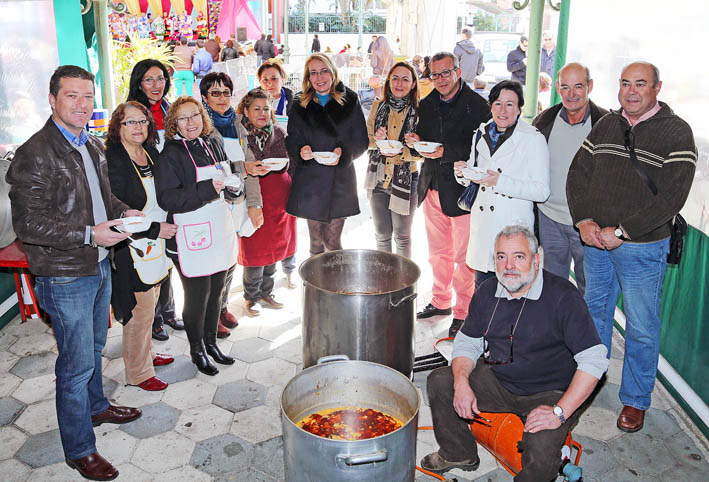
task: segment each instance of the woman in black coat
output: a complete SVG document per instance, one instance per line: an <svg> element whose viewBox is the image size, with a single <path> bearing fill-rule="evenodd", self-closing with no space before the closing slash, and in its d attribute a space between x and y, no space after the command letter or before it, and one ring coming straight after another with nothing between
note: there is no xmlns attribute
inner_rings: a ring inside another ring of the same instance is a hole
<svg viewBox="0 0 709 482"><path fill-rule="evenodd" d="M296 95L289 117L286 144L291 161L295 166L291 191L286 211L293 216L307 219L310 237L310 255L332 250L342 249L341 236L345 218L359 213L355 170L352 161L363 154L368 146L368 136L364 117L357 94L339 81L337 70L326 54L313 54L306 60L302 92ZM334 153L333 158L328 164L321 163L320 151Z"/></svg>

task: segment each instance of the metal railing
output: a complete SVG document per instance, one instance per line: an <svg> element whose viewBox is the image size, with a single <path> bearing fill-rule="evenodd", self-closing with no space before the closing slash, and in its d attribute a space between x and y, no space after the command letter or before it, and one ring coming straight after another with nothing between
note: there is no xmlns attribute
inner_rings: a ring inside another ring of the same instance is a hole
<svg viewBox="0 0 709 482"><path fill-rule="evenodd" d="M327 33L331 32L342 33L357 33L359 26L359 19L357 13L349 13L342 15L322 15L318 14L309 16L309 31L313 33ZM386 32L386 17L369 14L364 14L362 32L377 34ZM289 32L296 33L305 33L305 16L290 16L288 20L289 28Z"/></svg>

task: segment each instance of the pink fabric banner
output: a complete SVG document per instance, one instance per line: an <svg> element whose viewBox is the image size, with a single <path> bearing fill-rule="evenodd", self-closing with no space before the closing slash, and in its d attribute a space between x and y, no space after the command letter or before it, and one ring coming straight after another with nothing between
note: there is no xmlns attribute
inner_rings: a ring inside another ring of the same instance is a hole
<svg viewBox="0 0 709 482"><path fill-rule="evenodd" d="M246 27L247 31L247 38L252 39L256 39L260 38L261 30L257 21L246 0L223 0L216 33L222 39L228 39L231 34L236 34L236 27Z"/></svg>

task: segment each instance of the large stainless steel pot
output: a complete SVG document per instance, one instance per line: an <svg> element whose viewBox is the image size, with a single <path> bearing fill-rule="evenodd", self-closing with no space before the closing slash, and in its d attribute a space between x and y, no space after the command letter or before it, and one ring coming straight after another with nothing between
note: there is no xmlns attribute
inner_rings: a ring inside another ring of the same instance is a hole
<svg viewBox="0 0 709 482"><path fill-rule="evenodd" d="M416 284L421 272L416 264L407 258L386 252L360 249L332 251L312 257L301 264L299 272L304 284L303 295L302 337L304 368L312 367L320 357L342 353L353 359L371 361L391 367L408 376L412 373L414 358L414 335Z"/></svg>
<svg viewBox="0 0 709 482"><path fill-rule="evenodd" d="M347 360L346 356L322 358L316 366L306 369L289 381L281 395L281 415L282 419L286 482L413 482L415 475L416 441L420 400L419 393L409 379L393 369L374 363L362 361L327 361L331 359ZM297 422L317 411L343 406L354 406L379 410L397 418L404 424L401 428L388 434L370 439L353 441L333 440L314 435L298 427Z"/></svg>

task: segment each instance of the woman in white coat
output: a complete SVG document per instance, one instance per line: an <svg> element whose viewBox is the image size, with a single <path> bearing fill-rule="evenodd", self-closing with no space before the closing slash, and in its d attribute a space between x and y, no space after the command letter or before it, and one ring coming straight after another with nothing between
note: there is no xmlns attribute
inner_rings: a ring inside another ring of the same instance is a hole
<svg viewBox="0 0 709 482"><path fill-rule="evenodd" d="M495 276L494 238L503 227L514 224L521 224L533 229L534 223L533 202L545 202L549 195L549 153L544 136L535 128L519 119L524 102L522 85L518 82L506 80L495 85L490 92L489 98L493 118L475 132L469 160L455 162L455 168L458 182L465 185L472 181L480 185L470 216L471 229L466 259L466 264L476 271L476 290L485 279ZM477 173L472 169L477 155Z"/></svg>

